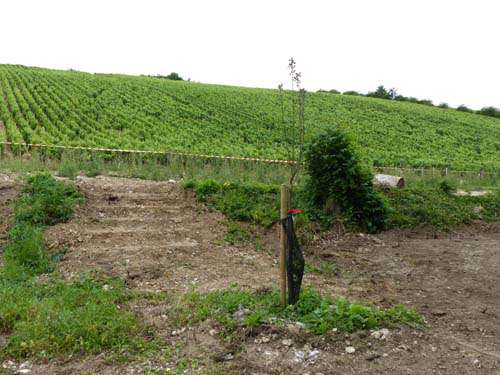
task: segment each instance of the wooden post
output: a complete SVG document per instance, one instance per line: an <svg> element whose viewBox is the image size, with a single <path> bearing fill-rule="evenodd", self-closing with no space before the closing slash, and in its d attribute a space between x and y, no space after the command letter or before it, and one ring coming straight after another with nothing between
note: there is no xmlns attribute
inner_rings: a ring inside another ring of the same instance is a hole
<svg viewBox="0 0 500 375"><path fill-rule="evenodd" d="M287 238L286 233L284 227L282 223L280 223L280 268L279 266L280 274L280 302L282 306L286 306L287 277L286 270L286 252ZM280 216L281 220L287 219L289 204L289 186L285 184L281 184L281 197Z"/></svg>

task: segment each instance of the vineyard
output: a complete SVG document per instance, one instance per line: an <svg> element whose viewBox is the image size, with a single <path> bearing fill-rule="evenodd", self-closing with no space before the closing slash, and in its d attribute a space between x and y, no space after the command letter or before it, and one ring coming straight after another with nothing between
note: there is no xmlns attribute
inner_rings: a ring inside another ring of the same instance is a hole
<svg viewBox="0 0 500 375"><path fill-rule="evenodd" d="M278 90L232 87L145 77L93 74L70 71L59 71L0 64L0 141L145 150L186 152L190 153L280 159L287 159L286 145L283 140L283 128ZM305 113L308 139L325 127L337 125L349 134L365 159L376 166L432 167L494 171L500 170L500 120L489 117L415 104L318 92L307 94Z"/></svg>

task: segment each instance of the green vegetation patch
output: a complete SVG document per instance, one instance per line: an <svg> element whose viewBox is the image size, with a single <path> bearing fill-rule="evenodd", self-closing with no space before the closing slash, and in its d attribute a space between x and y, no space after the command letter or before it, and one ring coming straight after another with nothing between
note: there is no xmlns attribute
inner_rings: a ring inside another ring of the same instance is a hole
<svg viewBox="0 0 500 375"><path fill-rule="evenodd" d="M49 174L38 174L27 179L26 184L15 206L15 223L36 226L41 226L52 225L69 220L73 215L76 204L81 201L81 196L74 186L57 180Z"/></svg>
<svg viewBox="0 0 500 375"><path fill-rule="evenodd" d="M437 229L446 230L461 224L470 224L473 220L496 221L500 220L500 192L496 191L486 195L477 197L467 196L454 196L446 183L440 186L430 187L412 187L396 190L387 191L385 194L392 208L389 223L389 227L414 227L420 225L429 225Z"/></svg>
<svg viewBox="0 0 500 375"><path fill-rule="evenodd" d="M239 183L234 183L230 182L222 183L210 179L208 180L189 180L185 182L184 187L193 189L198 199L203 202L225 214L229 219L244 221L262 225L267 227L279 220L279 187L261 184Z"/></svg>
<svg viewBox="0 0 500 375"><path fill-rule="evenodd" d="M51 257L46 251L43 236L43 228L47 225L52 225L69 220L73 215L76 205L82 198L74 186L58 181L48 174L39 174L28 178L19 198L16 202L14 210L14 224L9 233L9 242L4 250L5 271L17 277L24 275L31 275L49 272L53 269L53 263Z"/></svg>
<svg viewBox="0 0 500 375"><path fill-rule="evenodd" d="M120 281L110 280L105 284L86 278L67 284L60 280L51 278L45 283L41 283L34 278L20 281L0 273L0 332L8 335L7 345L0 353L0 357L5 356L18 358L31 356L42 357L51 357L61 354L99 353L103 350L127 351L143 349L147 343L143 337L147 334L135 315L120 309L120 304L128 300L131 296Z"/></svg>
<svg viewBox="0 0 500 375"><path fill-rule="evenodd" d="M483 220L489 222L500 220L500 191L494 190L489 194L482 196L457 196L453 194L455 187L444 180L433 180L432 184L420 183L413 183L402 189L383 190L377 193L383 197L387 207L387 228L409 228L424 225L428 225L438 230L447 230L462 224L468 224L475 220ZM184 186L195 191L199 200L220 211L231 219L267 226L271 225L279 220L279 186L244 183L221 183L210 180L188 180ZM296 217L297 232L303 238L308 238L307 229L313 220L318 220L327 226L338 213L319 211L312 206L309 199L309 195L306 184L296 187L295 192L295 208L303 209L304 213ZM236 238L248 237L248 233L244 233L234 223L230 223L228 239L232 241Z"/></svg>
<svg viewBox="0 0 500 375"><path fill-rule="evenodd" d="M335 300L328 297L323 297L315 290L308 288L302 290L298 303L283 309L279 303L279 294L276 290L260 292L245 291L237 286L233 286L229 289L211 292L205 294L194 291L181 296L172 313L176 323L180 325L194 324L209 319L213 319L222 325L228 334L239 325L251 328L267 323L283 324L289 321L303 323L308 331L315 334L323 334L334 328L343 331L367 330L383 326L406 325L414 327L423 326L423 318L414 310L400 305L384 310L374 306L352 303L342 297Z"/></svg>

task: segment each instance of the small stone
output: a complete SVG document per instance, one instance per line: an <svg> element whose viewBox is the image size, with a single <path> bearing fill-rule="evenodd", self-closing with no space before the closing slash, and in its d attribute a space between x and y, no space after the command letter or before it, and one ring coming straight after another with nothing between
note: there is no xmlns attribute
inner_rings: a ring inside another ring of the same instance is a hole
<svg viewBox="0 0 500 375"><path fill-rule="evenodd" d="M316 361L319 356L321 352L317 349L313 349L315 350L310 351L307 357L308 361L311 362L312 362Z"/></svg>
<svg viewBox="0 0 500 375"><path fill-rule="evenodd" d="M233 353L228 353L222 358L226 361L229 361L233 359L234 359L234 357Z"/></svg>
<svg viewBox="0 0 500 375"><path fill-rule="evenodd" d="M240 308L236 311L235 311L233 315L233 319L240 322L244 320L246 317L246 316L250 314L250 310L243 308L240 305Z"/></svg>
<svg viewBox="0 0 500 375"><path fill-rule="evenodd" d="M302 351L299 350L294 352L294 361L297 362L303 362L303 361L305 357L305 353Z"/></svg>
<svg viewBox="0 0 500 375"><path fill-rule="evenodd" d="M345 348L345 352L349 354L353 354L355 352L355 348L351 346L349 346Z"/></svg>
<svg viewBox="0 0 500 375"><path fill-rule="evenodd" d="M285 339L281 341L282 345L289 347L290 346L294 343L293 342L291 339Z"/></svg>
<svg viewBox="0 0 500 375"><path fill-rule="evenodd" d="M218 333L217 330L213 329L210 329L209 331L209 335L212 336L214 336Z"/></svg>
<svg viewBox="0 0 500 375"><path fill-rule="evenodd" d="M262 343L266 343L270 342L270 337L266 336L263 336L261 340Z"/></svg>
<svg viewBox="0 0 500 375"><path fill-rule="evenodd" d="M383 340L387 338L388 337L390 333L388 329L384 328L383 329L377 330L372 332L371 335L373 337L376 339Z"/></svg>

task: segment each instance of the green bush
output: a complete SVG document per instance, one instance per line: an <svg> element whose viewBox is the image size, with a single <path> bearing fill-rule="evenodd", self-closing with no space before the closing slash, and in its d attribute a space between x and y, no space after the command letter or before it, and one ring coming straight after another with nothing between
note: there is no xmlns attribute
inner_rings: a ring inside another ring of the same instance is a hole
<svg viewBox="0 0 500 375"><path fill-rule="evenodd" d="M49 174L38 174L27 179L27 183L23 190L21 195L16 204L15 211L15 223L28 224L36 226L52 225L69 220L73 216L75 205L82 199L74 186L58 181Z"/></svg>
<svg viewBox="0 0 500 375"><path fill-rule="evenodd" d="M324 211L331 209L332 205L339 208L342 213L354 224L370 232L375 232L384 228L387 221L388 210L381 196L374 191L372 183L373 176L369 170L362 167L359 159L353 150L347 136L334 128L330 128L323 133L314 138L305 150L306 167L310 177L305 191L314 207Z"/></svg>
<svg viewBox="0 0 500 375"><path fill-rule="evenodd" d="M34 274L45 273L51 270L51 262L45 251L42 230L29 225L22 225L18 224L11 229L10 234L10 242L6 247L4 252L5 266L10 270L14 269L16 271L23 270L29 274Z"/></svg>
<svg viewBox="0 0 500 375"><path fill-rule="evenodd" d="M461 105L455 109L459 110L457 111L472 113L473 111L473 110L464 105Z"/></svg>
<svg viewBox="0 0 500 375"><path fill-rule="evenodd" d="M493 117L500 118L500 109L490 106L491 107L483 107L481 110L477 111L477 113L483 115Z"/></svg>

